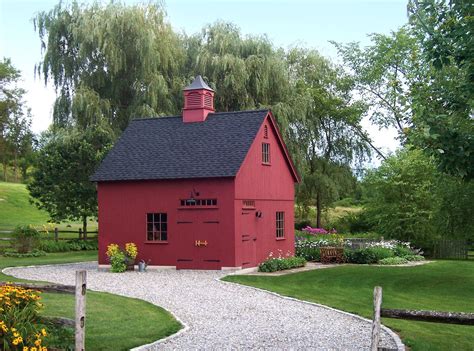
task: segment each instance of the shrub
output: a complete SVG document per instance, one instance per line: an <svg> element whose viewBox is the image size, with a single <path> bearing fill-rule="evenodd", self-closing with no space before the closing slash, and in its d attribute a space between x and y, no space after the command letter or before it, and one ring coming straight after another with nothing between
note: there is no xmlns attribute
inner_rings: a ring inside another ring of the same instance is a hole
<svg viewBox="0 0 474 351"><path fill-rule="evenodd" d="M40 235L38 231L30 226L17 226L14 230L12 234L12 246L20 253L26 253L31 251L37 248L39 243Z"/></svg>
<svg viewBox="0 0 474 351"><path fill-rule="evenodd" d="M311 221L306 219L302 219L304 220L295 221L295 229L297 230L301 230L306 227L311 225Z"/></svg>
<svg viewBox="0 0 474 351"><path fill-rule="evenodd" d="M393 249L395 256L402 257L409 256L413 255L413 252L409 247L401 245L398 245Z"/></svg>
<svg viewBox="0 0 474 351"><path fill-rule="evenodd" d="M407 256L402 257L408 261L422 261L426 259L423 256L419 255L405 255Z"/></svg>
<svg viewBox="0 0 474 351"><path fill-rule="evenodd" d="M408 260L402 257L387 257L389 258L385 258L378 261L379 264L384 265L397 265L404 264L408 263Z"/></svg>
<svg viewBox="0 0 474 351"><path fill-rule="evenodd" d="M259 266L259 272L272 272L305 266L306 262L305 258L299 257L286 257L284 258L270 258L263 262Z"/></svg>
<svg viewBox="0 0 474 351"><path fill-rule="evenodd" d="M56 241L47 239L49 240L41 240L39 244L39 248L44 251L49 253L54 252L67 252L72 251L93 250L98 250L98 244L96 240L85 240L75 239L67 241Z"/></svg>
<svg viewBox="0 0 474 351"><path fill-rule="evenodd" d="M113 244L108 245L106 253L110 261L111 265L111 272L115 272L119 273L125 271L127 267L127 264L133 264L138 254L137 246L133 243L125 243L125 250L120 249L119 245L111 243Z"/></svg>
<svg viewBox="0 0 474 351"><path fill-rule="evenodd" d="M111 272L118 273L125 272L127 267L125 263L125 254L121 251L119 251L110 257L111 268Z"/></svg>
<svg viewBox="0 0 474 351"><path fill-rule="evenodd" d="M5 251L2 256L9 257L23 258L30 257L36 257L45 256L46 254L46 252L44 251L35 249L30 252L22 253L14 251Z"/></svg>
<svg viewBox="0 0 474 351"><path fill-rule="evenodd" d="M38 323L39 319L39 311L42 305L39 302L40 297L38 291L23 288L10 285L5 285L0 287L0 309L1 313L0 326L0 349L8 351L28 349L33 347L37 350L46 350L44 339L48 334L42 324Z"/></svg>
<svg viewBox="0 0 474 351"><path fill-rule="evenodd" d="M364 264L371 264L376 263L380 260L395 256L392 250L388 248L380 247L369 247L365 248L352 251L348 256L346 252L346 257L347 261L351 263Z"/></svg>

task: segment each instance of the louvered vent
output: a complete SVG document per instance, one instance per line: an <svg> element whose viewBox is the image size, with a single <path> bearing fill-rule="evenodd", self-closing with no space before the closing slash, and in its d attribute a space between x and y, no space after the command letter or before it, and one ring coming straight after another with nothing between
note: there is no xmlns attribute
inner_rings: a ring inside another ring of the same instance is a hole
<svg viewBox="0 0 474 351"><path fill-rule="evenodd" d="M196 93L194 92L187 95L187 99L186 104L187 108L197 108L201 107L201 97L199 93Z"/></svg>
<svg viewBox="0 0 474 351"><path fill-rule="evenodd" d="M266 124L264 127L264 138L267 139L268 139L268 127Z"/></svg>
<svg viewBox="0 0 474 351"><path fill-rule="evenodd" d="M207 108L211 109L213 108L212 104L213 106L213 100L211 95L209 94L205 94L204 97L204 106Z"/></svg>

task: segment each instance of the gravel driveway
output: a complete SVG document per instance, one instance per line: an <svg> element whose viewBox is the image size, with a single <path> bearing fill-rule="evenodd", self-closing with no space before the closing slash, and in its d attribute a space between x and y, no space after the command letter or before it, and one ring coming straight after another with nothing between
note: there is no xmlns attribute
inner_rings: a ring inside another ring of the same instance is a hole
<svg viewBox="0 0 474 351"><path fill-rule="evenodd" d="M227 274L220 271L161 270L144 273L130 272L115 274L97 270L97 263L75 264L4 269L5 273L22 279L40 280L74 285L74 270L87 269L88 289L108 292L143 299L171 311L186 327L183 331L162 341L142 347L143 350L168 350L172 349L187 350L249 350L369 350L370 344L371 322L336 310L283 297L256 289L217 280ZM403 349L401 342L397 336L385 329L382 334L381 346L396 349Z"/></svg>

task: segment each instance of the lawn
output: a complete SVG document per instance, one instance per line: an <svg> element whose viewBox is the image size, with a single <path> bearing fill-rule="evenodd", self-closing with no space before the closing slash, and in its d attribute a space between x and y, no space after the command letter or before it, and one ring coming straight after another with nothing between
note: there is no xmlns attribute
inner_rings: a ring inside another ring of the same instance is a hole
<svg viewBox="0 0 474 351"><path fill-rule="evenodd" d="M224 280L257 287L300 299L319 303L371 318L373 286L379 285L383 287L383 307L388 308L416 309L467 312L474 312L474 262L464 261L437 261L426 265L414 267L381 267L361 265L357 266L344 266L328 269L311 271L276 277L254 276L227 276ZM405 344L415 350L474 350L474 327L399 320L383 318L383 323L400 334Z"/></svg>
<svg viewBox="0 0 474 351"><path fill-rule="evenodd" d="M93 292L89 291L87 297L86 344L86 350L126 350L144 344L149 343L177 332L182 327L168 312L159 307L144 301L106 293ZM11 266L50 264L97 260L97 251L83 251L80 252L57 253L35 258L14 258L0 257L0 269ZM74 295L48 293L42 293L42 299L45 305L44 315L69 317L74 317ZM10 276L0 273L0 281L21 281Z"/></svg>
<svg viewBox="0 0 474 351"><path fill-rule="evenodd" d="M49 215L44 211L40 210L35 206L29 202L29 195L27 190L25 184L0 182L0 231L6 231L13 230L18 225L27 225L31 224L37 226L41 226L49 221ZM78 222L67 222L55 225L61 230L76 230L83 226ZM97 230L97 222L91 220L88 224L90 232Z"/></svg>

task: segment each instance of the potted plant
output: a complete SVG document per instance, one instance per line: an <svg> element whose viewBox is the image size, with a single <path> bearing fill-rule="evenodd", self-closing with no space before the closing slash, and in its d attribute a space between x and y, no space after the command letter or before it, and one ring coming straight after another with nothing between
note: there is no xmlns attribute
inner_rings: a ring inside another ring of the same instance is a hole
<svg viewBox="0 0 474 351"><path fill-rule="evenodd" d="M133 243L125 243L125 250L120 249L119 245L112 243L108 245L106 254L108 257L111 264L111 272L123 272L127 270L134 270L134 264L138 253L137 246Z"/></svg>

